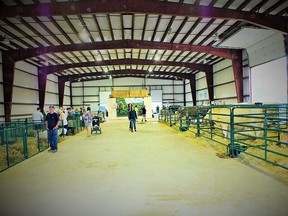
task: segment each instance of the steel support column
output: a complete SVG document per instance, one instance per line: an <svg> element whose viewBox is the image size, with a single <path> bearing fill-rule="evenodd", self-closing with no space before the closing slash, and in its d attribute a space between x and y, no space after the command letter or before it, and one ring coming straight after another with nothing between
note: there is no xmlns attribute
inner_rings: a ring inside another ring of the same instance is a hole
<svg viewBox="0 0 288 216"><path fill-rule="evenodd" d="M4 104L5 120L6 122L11 120L12 99L13 93L13 87L15 71L15 61L11 58L4 52L2 54L3 78L3 82L4 98Z"/></svg>
<svg viewBox="0 0 288 216"><path fill-rule="evenodd" d="M65 81L65 80L60 77L58 77L58 87L59 103L59 107L62 107L63 105L64 97Z"/></svg>
<svg viewBox="0 0 288 216"><path fill-rule="evenodd" d="M212 103L210 102L214 101L214 82L213 73L206 73L206 79L207 83L208 95L210 103L211 105Z"/></svg>
<svg viewBox="0 0 288 216"><path fill-rule="evenodd" d="M191 74L189 79L190 83L191 93L192 95L193 105L196 106L196 101L197 103L196 98L196 81L195 74Z"/></svg>
<svg viewBox="0 0 288 216"><path fill-rule="evenodd" d="M47 78L47 70L46 72L45 68L39 68L38 71L38 93L39 103L39 107L42 109L44 109L45 99L46 88Z"/></svg>
<svg viewBox="0 0 288 216"><path fill-rule="evenodd" d="M236 56L236 53L234 57L232 60L233 70L235 82L237 98L237 102L239 103L243 102L243 75L242 58L242 52L239 52Z"/></svg>
<svg viewBox="0 0 288 216"><path fill-rule="evenodd" d="M70 92L70 106L72 109L73 105L73 101L72 88L72 82L71 81L69 82L70 84L69 88Z"/></svg>
<svg viewBox="0 0 288 216"><path fill-rule="evenodd" d="M186 106L186 87L185 78L183 81L183 98L184 102L183 100L184 104L182 105Z"/></svg>

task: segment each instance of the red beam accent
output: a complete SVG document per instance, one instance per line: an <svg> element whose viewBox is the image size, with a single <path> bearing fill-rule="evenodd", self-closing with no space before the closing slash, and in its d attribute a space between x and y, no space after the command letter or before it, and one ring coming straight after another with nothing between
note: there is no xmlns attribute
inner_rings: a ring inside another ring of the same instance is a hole
<svg viewBox="0 0 288 216"><path fill-rule="evenodd" d="M234 75L236 90L237 98L237 102L239 103L243 102L243 75L242 58L242 53L238 53L232 61L232 63Z"/></svg>
<svg viewBox="0 0 288 216"><path fill-rule="evenodd" d="M4 99L4 103L5 121L7 122L11 120L12 99L13 93L13 87L15 71L15 63L6 53L2 53L2 57L3 77L3 81Z"/></svg>
<svg viewBox="0 0 288 216"><path fill-rule="evenodd" d="M186 84L184 79L183 81L183 97L184 101L183 99L183 105L186 106Z"/></svg>
<svg viewBox="0 0 288 216"><path fill-rule="evenodd" d="M214 82L213 73L206 73L206 79L207 83L208 95L210 103L211 105L212 103L210 102L214 101Z"/></svg>
<svg viewBox="0 0 288 216"><path fill-rule="evenodd" d="M71 68L83 67L100 66L105 66L110 65L108 66L115 65L152 65L171 66L175 66L184 67L209 73L213 73L213 67L209 65L203 64L188 63L182 62L162 61L145 60L137 59L121 59L117 60L98 61L79 63L60 65L47 66L43 66L47 72L47 74L50 74L61 71Z"/></svg>
<svg viewBox="0 0 288 216"><path fill-rule="evenodd" d="M7 51L7 54L12 57L14 61L18 61L26 59L44 54L50 53L63 52L82 51L89 50L117 49L148 49L171 50L183 51L200 52L210 54L224 58L230 59L232 60L234 55L239 51L238 49L218 48L210 46L206 46L185 44L180 44L160 42L155 42L131 40L116 40L117 41L94 42L96 43L78 44L64 45L44 47L34 48L28 49Z"/></svg>
<svg viewBox="0 0 288 216"><path fill-rule="evenodd" d="M237 20L249 22L255 25L280 31L286 34L288 33L288 21L287 17L274 15L270 15L253 12L236 10L206 6L178 3L150 0L126 0L108 0L104 1L86 0L87 1L62 2L50 4L49 3L43 4L8 6L0 6L0 19L14 17L17 15L23 17L55 16L74 15L86 14L105 13L129 14L134 13L164 15L190 17Z"/></svg>
<svg viewBox="0 0 288 216"><path fill-rule="evenodd" d="M64 98L65 83L65 79L61 78L63 77L58 77L58 89L59 103L59 107L62 107L63 106Z"/></svg>
<svg viewBox="0 0 288 216"><path fill-rule="evenodd" d="M181 78L186 79L190 79L193 74L185 73L167 72L151 72L144 70L114 70L116 71L102 72L98 72L81 74L69 75L61 76L61 78L65 81L71 80L72 81L82 77L93 76L97 76L116 75L158 75L162 75L167 76L167 75Z"/></svg>
<svg viewBox="0 0 288 216"><path fill-rule="evenodd" d="M46 85L47 77L47 70L46 72L45 68L38 68L38 92L39 102L39 106L42 110L44 108L45 100Z"/></svg>
<svg viewBox="0 0 288 216"><path fill-rule="evenodd" d="M194 107L195 105L196 107L196 101L197 103L196 99L197 101L196 94L196 80L195 75L192 75L190 79L190 85L192 97Z"/></svg>

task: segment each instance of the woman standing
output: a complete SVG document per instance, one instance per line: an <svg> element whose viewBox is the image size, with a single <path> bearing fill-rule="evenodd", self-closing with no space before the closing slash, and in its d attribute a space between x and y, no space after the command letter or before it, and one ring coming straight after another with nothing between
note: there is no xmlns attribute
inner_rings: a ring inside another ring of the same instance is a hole
<svg viewBox="0 0 288 216"><path fill-rule="evenodd" d="M88 107L86 112L83 116L84 121L87 133L87 137L90 137L91 136L91 132L93 117L91 111L91 109L92 108Z"/></svg>

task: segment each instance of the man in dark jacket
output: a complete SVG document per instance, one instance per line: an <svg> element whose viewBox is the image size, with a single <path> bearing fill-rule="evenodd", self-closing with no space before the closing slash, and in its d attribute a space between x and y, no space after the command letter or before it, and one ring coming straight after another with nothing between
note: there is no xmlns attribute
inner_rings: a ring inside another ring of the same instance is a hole
<svg viewBox="0 0 288 216"><path fill-rule="evenodd" d="M135 111L133 106L131 106L131 108L128 113L128 118L130 122L130 131L133 132L133 127L135 132L136 132L136 122L137 116L136 111Z"/></svg>
<svg viewBox="0 0 288 216"><path fill-rule="evenodd" d="M48 140L49 143L51 148L49 151L53 151L51 152L53 153L57 152L58 148L58 127L60 123L59 117L57 113L55 113L54 107L55 106L51 105L49 107L49 112L46 117L46 126L47 130Z"/></svg>
<svg viewBox="0 0 288 216"><path fill-rule="evenodd" d="M143 122L147 122L146 115L147 111L145 107L145 104L142 108L142 122L145 121Z"/></svg>

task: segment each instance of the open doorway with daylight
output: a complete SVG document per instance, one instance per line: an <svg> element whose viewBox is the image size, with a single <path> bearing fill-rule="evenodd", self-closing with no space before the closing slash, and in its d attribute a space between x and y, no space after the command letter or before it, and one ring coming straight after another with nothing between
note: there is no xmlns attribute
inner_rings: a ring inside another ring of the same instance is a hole
<svg viewBox="0 0 288 216"><path fill-rule="evenodd" d="M116 98L117 108L117 117L129 116L128 115L128 104L132 104L135 108L137 105L137 107L139 111L140 112L144 104L144 99L142 98ZM140 115L141 115L141 113L137 113Z"/></svg>

